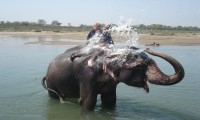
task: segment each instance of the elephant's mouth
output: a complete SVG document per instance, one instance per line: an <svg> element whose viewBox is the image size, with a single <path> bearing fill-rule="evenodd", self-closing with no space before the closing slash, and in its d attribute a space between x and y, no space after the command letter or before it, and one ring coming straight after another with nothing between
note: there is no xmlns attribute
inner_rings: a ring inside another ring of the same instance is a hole
<svg viewBox="0 0 200 120"><path fill-rule="evenodd" d="M149 87L146 81L145 80L145 84L143 84L143 87L146 92L149 93Z"/></svg>
<svg viewBox="0 0 200 120"><path fill-rule="evenodd" d="M149 87L147 83L147 78L143 71L138 71L140 72L136 72L132 78L132 80L134 83L133 84L137 86L135 87L140 87L144 89L148 94L149 92Z"/></svg>
<svg viewBox="0 0 200 120"><path fill-rule="evenodd" d="M131 78L133 79L129 82L127 84L132 86L142 88L148 93L149 93L149 87L147 83L147 80L144 78L139 78L135 79L137 78Z"/></svg>
<svg viewBox="0 0 200 120"><path fill-rule="evenodd" d="M121 79L122 80L123 80L125 84L129 85L130 86L141 88L143 88L148 94L149 92L149 87L147 83L147 76L146 76L144 71L143 70L133 71L125 70L125 72L124 70L122 74L122 71L120 75Z"/></svg>
<svg viewBox="0 0 200 120"><path fill-rule="evenodd" d="M131 82L132 86L142 88L148 93L149 93L149 87L146 80L139 80L141 81L132 80Z"/></svg>

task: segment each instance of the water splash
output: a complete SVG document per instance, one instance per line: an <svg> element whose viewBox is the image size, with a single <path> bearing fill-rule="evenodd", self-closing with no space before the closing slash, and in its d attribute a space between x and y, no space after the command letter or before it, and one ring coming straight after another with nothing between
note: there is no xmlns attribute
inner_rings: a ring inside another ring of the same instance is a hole
<svg viewBox="0 0 200 120"><path fill-rule="evenodd" d="M131 53L134 54L138 54L142 52L143 52L144 49L129 49L132 47L138 47L138 42L139 36L136 29L133 28L133 19L125 19L124 17L120 17L120 19L119 24L115 25L111 25L111 27L107 30L106 31L110 33L113 37L113 34L116 34L122 36L123 38L127 38L128 39L123 39L124 43L126 43L126 45L121 48L117 48L116 45L110 44L102 44L101 42L103 35L101 32L97 31L94 36L89 39L86 47L82 50L81 51L82 53L91 54L94 50L95 49L102 50L107 53L109 53L110 56L114 55L118 55L118 56L112 59L110 59L110 62L114 61L112 60L117 60L122 61L126 60L126 56ZM101 60L97 60L95 61L99 61Z"/></svg>
<svg viewBox="0 0 200 120"><path fill-rule="evenodd" d="M135 28L133 28L133 19L127 19L123 17L120 17L120 20L118 25L114 25L108 30L115 34L116 33L117 35L124 36L124 38L128 38L129 39L124 39L128 47L129 46L138 46L138 42L139 36L137 32L137 29Z"/></svg>
<svg viewBox="0 0 200 120"><path fill-rule="evenodd" d="M117 40L121 37L123 41L122 42L126 44L125 46L127 47L136 46L138 47L139 46L138 43L139 36L137 32L137 29L132 26L134 26L133 23L133 19L127 19L123 17L120 17L119 23L117 24L111 24L111 27L107 30L102 31L104 32L108 32L113 36L117 36L116 40ZM97 31L94 36L89 39L88 42L87 46L89 47L96 48L100 48L101 46L102 33L99 31ZM113 52L116 48L116 47L112 45L114 44L107 44L107 47L113 50Z"/></svg>
<svg viewBox="0 0 200 120"><path fill-rule="evenodd" d="M108 30L104 30L102 34L102 32L100 31L96 31L96 32L93 37L90 38L87 43L87 47L83 49L86 49L82 51L87 52L89 48L90 49L100 49L109 50L110 52L110 49L113 53L115 51L115 47L114 44L110 44L105 42L103 39L105 34L104 33L105 32L110 32Z"/></svg>

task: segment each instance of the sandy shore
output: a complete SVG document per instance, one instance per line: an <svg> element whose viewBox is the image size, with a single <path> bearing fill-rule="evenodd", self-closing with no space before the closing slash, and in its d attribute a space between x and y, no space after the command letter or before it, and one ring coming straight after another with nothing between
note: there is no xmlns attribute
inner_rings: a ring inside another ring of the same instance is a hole
<svg viewBox="0 0 200 120"><path fill-rule="evenodd" d="M191 34L187 33L189 34L176 34L172 36L151 35L147 34L139 34L139 43L144 45L149 44L153 44L151 43L155 42L161 45L183 45L187 46L196 45L200 45L200 34ZM85 32L74 32L64 33L46 32L0 32L0 35L4 35L19 36L31 36L36 37L40 36L49 37L57 37L67 39L80 40L80 42L74 42L56 41L48 42L48 44L55 45L72 44L84 44L86 40L87 33ZM29 44L38 44L42 42L46 43L44 42L46 41L34 41L36 42L28 43ZM114 41L117 41L116 36L112 34Z"/></svg>

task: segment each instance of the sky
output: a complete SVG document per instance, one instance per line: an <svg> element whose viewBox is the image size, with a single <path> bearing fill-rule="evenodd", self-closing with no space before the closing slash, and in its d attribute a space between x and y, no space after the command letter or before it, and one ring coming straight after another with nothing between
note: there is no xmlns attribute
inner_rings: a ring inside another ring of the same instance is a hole
<svg viewBox="0 0 200 120"><path fill-rule="evenodd" d="M112 23L117 24L122 16L127 19L132 19L135 25L139 24L143 24L147 25L152 24L160 24L174 26L179 26L177 25L186 26L195 26L200 27L200 0L0 0L0 21L8 21L12 22L17 21L22 21L37 22L39 18L45 20L49 25L54 19L62 23L62 25L68 25L68 23L74 26L78 26L82 24L87 25L91 25L96 22L108 24Z"/></svg>

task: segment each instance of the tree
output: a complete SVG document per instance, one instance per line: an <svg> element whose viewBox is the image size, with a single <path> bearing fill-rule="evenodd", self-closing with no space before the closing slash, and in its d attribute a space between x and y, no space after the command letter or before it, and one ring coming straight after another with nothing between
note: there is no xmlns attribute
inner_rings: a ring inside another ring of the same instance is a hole
<svg viewBox="0 0 200 120"><path fill-rule="evenodd" d="M139 27L137 28L141 29L145 29L146 26L143 24L141 24L137 26Z"/></svg>
<svg viewBox="0 0 200 120"><path fill-rule="evenodd" d="M85 26L82 24L78 27L83 28Z"/></svg>
<svg viewBox="0 0 200 120"><path fill-rule="evenodd" d="M62 24L56 20L55 20L53 21L52 21L51 25L54 26L60 26Z"/></svg>
<svg viewBox="0 0 200 120"><path fill-rule="evenodd" d="M38 24L42 26L45 26L46 25L46 21L42 19L38 19Z"/></svg>
<svg viewBox="0 0 200 120"><path fill-rule="evenodd" d="M176 27L177 30L182 30L183 28L183 27L179 25L179 26Z"/></svg>
<svg viewBox="0 0 200 120"><path fill-rule="evenodd" d="M0 24L2 25L6 22L3 21L2 20Z"/></svg>
<svg viewBox="0 0 200 120"><path fill-rule="evenodd" d="M23 22L20 23L23 25L28 26L29 24L29 22L27 21Z"/></svg>

